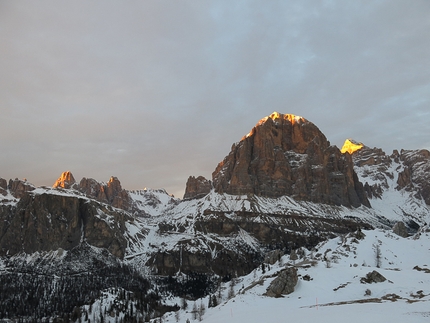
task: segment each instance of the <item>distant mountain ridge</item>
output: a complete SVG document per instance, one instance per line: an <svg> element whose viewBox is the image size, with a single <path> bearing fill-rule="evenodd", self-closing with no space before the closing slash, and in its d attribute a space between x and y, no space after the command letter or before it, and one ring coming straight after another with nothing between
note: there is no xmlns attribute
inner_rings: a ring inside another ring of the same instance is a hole
<svg viewBox="0 0 430 323"><path fill-rule="evenodd" d="M100 268L111 268L113 273L131 272L137 285L131 288L112 274L113 281L130 290L151 290L146 279L176 295L187 286L190 300L212 293L221 280L228 281L235 277L246 275L268 262L304 248L311 250L328 239L352 234L360 237L361 230L370 230L377 227L389 230L395 225L403 229L402 236L412 235L423 230L430 221L430 153L426 150L401 150L388 155L380 149L349 139L341 150L330 144L326 137L314 124L302 117L275 112L259 121L241 141L233 145L231 151L215 169L211 181L201 176L190 176L186 184L184 199L175 198L162 189L124 190L118 178L112 176L107 183L83 177L78 184L70 171L64 172L51 187L36 187L25 180L0 180L0 275L24 273L78 277L100 272ZM90 280L103 280L104 289L112 286L110 281L98 276ZM83 306L95 291L88 293L77 306ZM163 307L154 299L152 310L163 311Z"/></svg>

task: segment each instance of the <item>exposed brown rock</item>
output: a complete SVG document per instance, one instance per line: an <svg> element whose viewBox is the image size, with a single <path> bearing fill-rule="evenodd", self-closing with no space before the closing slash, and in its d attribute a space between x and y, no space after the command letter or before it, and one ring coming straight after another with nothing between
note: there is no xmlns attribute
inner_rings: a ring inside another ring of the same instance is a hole
<svg viewBox="0 0 430 323"><path fill-rule="evenodd" d="M386 281L386 278L381 274L375 270L371 272L365 275L367 276L362 278L360 280L361 283L370 283L368 284L374 283L378 283Z"/></svg>
<svg viewBox="0 0 430 323"><path fill-rule="evenodd" d="M394 233L399 236L405 238L409 236L407 229L404 223L400 221L401 222L397 222L393 227L393 233Z"/></svg>
<svg viewBox="0 0 430 323"><path fill-rule="evenodd" d="M132 201L130 196L128 192L122 188L121 184L117 177L112 176L109 180L107 184L103 183L100 183L93 179L89 178L82 178L77 189L89 197L94 198L98 201L109 204L117 208L130 211L132 208Z"/></svg>
<svg viewBox="0 0 430 323"><path fill-rule="evenodd" d="M330 144L320 130L312 123L301 117L288 114L275 113L263 119L238 143L233 145L230 153L217 167L213 174L213 184L216 192L237 195L254 195L272 197L291 196L297 199L329 204L352 206L356 207L362 204L370 206L363 188L354 171L351 156L347 154L342 154L338 148Z"/></svg>
<svg viewBox="0 0 430 323"><path fill-rule="evenodd" d="M67 172L63 172L59 178L56 181L53 186L53 188L59 188L70 189L76 182L71 172L69 171L65 171Z"/></svg>
<svg viewBox="0 0 430 323"><path fill-rule="evenodd" d="M5 179L1 178L0 179L0 194L5 195L3 196L7 195L7 181Z"/></svg>
<svg viewBox="0 0 430 323"><path fill-rule="evenodd" d="M82 242L86 242L96 247L105 248L117 257L123 258L127 244L124 235L126 214L104 207L97 202L70 196L65 196L49 194L32 194L24 193L16 208L0 208L0 247L0 255L13 255L20 252L32 253L38 251L47 251L61 249L69 250L77 246ZM115 225L110 225L109 218L115 221Z"/></svg>
<svg viewBox="0 0 430 323"><path fill-rule="evenodd" d="M264 262L272 265L279 261L280 259L284 254L285 253L281 250L277 249L274 250L269 252L265 255Z"/></svg>
<svg viewBox="0 0 430 323"><path fill-rule="evenodd" d="M190 176L187 181L186 186L185 193L183 198L185 199L200 198L208 194L212 188L212 182L204 177L200 176L196 178L194 176Z"/></svg>
<svg viewBox="0 0 430 323"><path fill-rule="evenodd" d="M29 191L32 191L36 188L30 183L29 183L25 180L20 180L17 178L14 180L10 179L9 182L8 188L11 194L16 198L21 198L25 193Z"/></svg>
<svg viewBox="0 0 430 323"><path fill-rule="evenodd" d="M364 184L364 187L368 197L373 198L382 198L383 192L389 188L391 181L397 177L397 190L404 190L409 193L415 198L424 200L430 206L430 152L424 149L420 150L394 150L392 154L388 156L381 148L371 148L364 146L352 154L354 165L359 169L361 178ZM366 181L368 177L371 184ZM367 168L362 166L369 166Z"/></svg>
<svg viewBox="0 0 430 323"><path fill-rule="evenodd" d="M398 187L396 188L401 189L406 188L412 184L412 176L411 171L409 167L406 167L403 171L398 174L398 179L397 181Z"/></svg>
<svg viewBox="0 0 430 323"><path fill-rule="evenodd" d="M104 186L100 183L94 179L90 178L84 178L86 177L82 178L79 184L79 191L90 197L94 198L99 201L104 203L108 202Z"/></svg>
<svg viewBox="0 0 430 323"><path fill-rule="evenodd" d="M423 149L421 150L401 150L399 157L400 161L402 161L406 167L399 177L398 184L399 185L398 189L404 188L406 191L415 192L415 197L419 198L423 198L427 205L430 205L430 151Z"/></svg>
<svg viewBox="0 0 430 323"><path fill-rule="evenodd" d="M120 182L117 177L112 176L107 184L106 189L106 194L108 201L108 203L117 208L126 210L130 210L132 205L132 201L127 191L123 189Z"/></svg>

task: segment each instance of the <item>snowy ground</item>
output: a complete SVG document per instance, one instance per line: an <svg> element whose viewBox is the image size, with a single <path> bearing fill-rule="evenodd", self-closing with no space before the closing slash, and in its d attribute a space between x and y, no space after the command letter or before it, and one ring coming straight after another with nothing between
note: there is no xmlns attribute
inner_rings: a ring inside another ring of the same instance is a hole
<svg viewBox="0 0 430 323"><path fill-rule="evenodd" d="M263 295L273 278L269 277L288 263L292 264L287 255L283 257L281 263L274 264L265 274L259 269L244 277L238 278L234 288L237 296L227 301L228 283L222 291L224 301L216 307L208 308L208 298L196 301L197 306L202 303L207 307L201 322L211 323L228 322L285 322L289 321L302 322L334 322L363 323L363 319L369 322L430 322L430 232L423 232L419 237L401 238L387 231L373 230L363 232L367 235L364 240L354 241L353 237L336 238L318 246L318 251L306 252L305 260L317 259L316 265L306 268L298 266L305 259L299 259L295 261L300 276L294 292L281 298L270 298ZM179 315L179 322L184 322L188 319L193 322L192 310L193 305L190 301L188 311L179 311L178 315L171 313L165 315L164 322L175 322ZM366 284L359 280L374 269L387 278L386 282ZM376 246L380 249L380 268L377 267ZM302 280L305 275L310 275L311 281ZM246 288L258 281L263 281L251 288ZM366 296L366 290L372 293ZM324 260L324 254L329 261Z"/></svg>

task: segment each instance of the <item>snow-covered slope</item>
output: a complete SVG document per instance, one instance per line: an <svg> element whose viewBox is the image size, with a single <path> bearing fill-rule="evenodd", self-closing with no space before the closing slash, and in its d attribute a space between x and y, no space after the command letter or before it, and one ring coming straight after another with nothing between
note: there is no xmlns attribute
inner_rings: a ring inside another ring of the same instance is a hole
<svg viewBox="0 0 430 323"><path fill-rule="evenodd" d="M430 317L430 266L428 262L430 258L430 234L428 229L411 238L400 238L389 231L379 230L363 231L365 238L359 241L353 234L339 237L320 244L313 251L305 250L302 257L294 261L285 256L264 273L258 268L248 275L235 279L234 291L235 297L228 299L230 283L223 284L221 291L222 298L218 300L219 306L208 308L209 297L195 302L199 306L204 303L206 309L201 321L206 323L219 322L283 322L287 321L308 322L361 322L365 320L371 322L427 322ZM281 298L271 298L264 295L270 283L281 269L286 266L294 266L298 269L299 279L294 292ZM187 310L181 310L176 314L171 313L164 316L164 322L176 322L175 315L183 322L187 319L193 320L192 306ZM386 278L386 282L366 283L361 279L374 270ZM376 257L378 248L380 253L380 261Z"/></svg>
<svg viewBox="0 0 430 323"><path fill-rule="evenodd" d="M394 151L392 155L388 155L380 149L374 148L372 149L365 146L353 153L354 168L360 180L365 186L372 209L378 214L393 221L403 221L412 229L416 229L420 226L430 222L430 207L428 202L430 179L430 163L429 152L424 150Z"/></svg>

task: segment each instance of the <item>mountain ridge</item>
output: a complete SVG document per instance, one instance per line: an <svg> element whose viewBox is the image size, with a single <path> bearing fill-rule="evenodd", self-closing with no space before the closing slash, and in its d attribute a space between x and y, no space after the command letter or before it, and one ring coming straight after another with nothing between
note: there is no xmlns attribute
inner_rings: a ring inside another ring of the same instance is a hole
<svg viewBox="0 0 430 323"><path fill-rule="evenodd" d="M322 245L331 239L353 239L376 228L390 232L392 228L405 240L427 233L430 218L429 193L430 153L425 150L401 150L388 155L380 149L348 140L361 148L342 154L337 146L332 146L316 126L302 117L274 113L262 119L239 143L234 144L230 153L216 168L212 180L192 176L188 179L185 199L175 198L162 189L126 190L114 175L106 183L83 177L78 184L70 171L64 172L51 187L36 187L25 180L0 180L0 280L11 275L15 278L24 273L36 281L43 272L70 278L66 286L72 286L75 278L99 282L73 304L82 311L88 311L89 304L101 304L102 299L92 303L92 299L116 292L112 288L119 285L127 291L145 290L139 297L148 304L145 310L134 308L143 317L153 318L178 308L168 302L168 295L190 300L214 295L216 288L226 288L224 284L259 271L280 260L293 261L295 255L317 254ZM0 295L0 319L8 317L1 310L12 306L7 293ZM131 286L115 275L123 275L124 271L133 276L135 286ZM16 298L26 295L20 288L10 294ZM42 312L51 317L57 315L44 305ZM6 278L1 281L13 291L15 286ZM50 291L56 288L43 280L42 285ZM284 174L288 181L284 181L278 174ZM332 260L337 256L327 251Z"/></svg>

